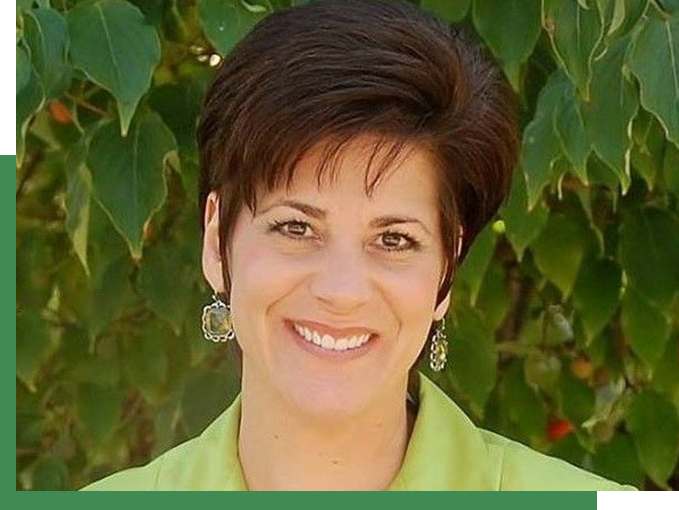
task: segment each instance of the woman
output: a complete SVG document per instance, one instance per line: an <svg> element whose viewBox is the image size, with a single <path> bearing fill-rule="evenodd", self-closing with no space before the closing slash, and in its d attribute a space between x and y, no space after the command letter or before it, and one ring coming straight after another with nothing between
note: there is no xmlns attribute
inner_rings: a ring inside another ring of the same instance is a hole
<svg viewBox="0 0 679 510"><path fill-rule="evenodd" d="M202 172L200 206L204 214L203 271L215 294L215 302L204 310L203 329L208 339L230 343L242 350L242 393L202 435L167 452L149 464L113 475L86 489L359 490L419 490L628 489L477 427L428 378L412 369L419 355L427 356L434 371L445 366L447 347L443 322L449 305L452 277L474 239L505 198L518 151L517 130L509 94L500 73L464 35L404 2L327 0L272 14L257 26L226 59L205 98L198 134Z"/></svg>

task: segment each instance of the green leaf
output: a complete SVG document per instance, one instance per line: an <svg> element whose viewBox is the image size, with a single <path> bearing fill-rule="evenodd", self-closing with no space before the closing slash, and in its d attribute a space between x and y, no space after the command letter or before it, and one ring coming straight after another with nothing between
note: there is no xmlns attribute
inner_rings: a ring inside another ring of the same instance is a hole
<svg viewBox="0 0 679 510"><path fill-rule="evenodd" d="M639 80L641 104L648 110L655 114L662 124L668 138L679 146L679 23L676 18L667 18L661 19L655 16L649 16L639 32L635 36L628 59L629 68Z"/></svg>
<svg viewBox="0 0 679 510"><path fill-rule="evenodd" d="M590 156L587 166L589 184L592 188L595 185L602 187L607 192L610 197L612 211L616 212L621 190L620 181L615 172L594 152Z"/></svg>
<svg viewBox="0 0 679 510"><path fill-rule="evenodd" d="M663 164L663 175L666 187L670 192L679 197L679 149L677 146L667 143Z"/></svg>
<svg viewBox="0 0 679 510"><path fill-rule="evenodd" d="M566 418L574 424L581 426L593 414L595 403L595 393L586 383L574 377L569 370L563 370L561 374L559 395L562 412Z"/></svg>
<svg viewBox="0 0 679 510"><path fill-rule="evenodd" d="M93 285L91 289L92 303L90 310L88 323L90 334L92 338L105 330L108 325L130 302L132 293L130 281L131 263L128 256L124 255L105 266L93 280Z"/></svg>
<svg viewBox="0 0 679 510"><path fill-rule="evenodd" d="M90 200L92 184L89 170L84 163L87 153L87 140L84 136L80 141L73 146L69 154L65 165L67 186L65 201L66 217L65 226L70 238L75 252L83 266L85 272L89 277L89 269L87 261L87 248L89 228Z"/></svg>
<svg viewBox="0 0 679 510"><path fill-rule="evenodd" d="M54 276L54 268L59 256L55 249L55 238L44 230L31 229L29 236L27 231L17 230L16 291L16 299L18 310L25 309L39 310L43 308L48 302L53 290Z"/></svg>
<svg viewBox="0 0 679 510"><path fill-rule="evenodd" d="M246 3L241 0L198 0L198 13L206 36L222 56L229 53L238 42L262 19L270 12L270 8L255 3L256 9L248 8Z"/></svg>
<svg viewBox="0 0 679 510"><path fill-rule="evenodd" d="M673 339L667 343L665 350L653 373L652 384L652 388L661 393L665 394L671 400L675 402L679 402L679 335L675 333Z"/></svg>
<svg viewBox="0 0 679 510"><path fill-rule="evenodd" d="M219 370L209 371L203 369L197 370L190 374L183 389L181 403L183 420L189 435L193 436L201 433L223 410L235 397L239 391L238 382L232 373L222 364Z"/></svg>
<svg viewBox="0 0 679 510"><path fill-rule="evenodd" d="M192 282L191 276L196 268L189 266L175 244L159 243L149 248L144 256L139 274L138 287L140 293L146 300L149 307L159 316L168 322L173 328L176 334L180 334L182 325L191 300Z"/></svg>
<svg viewBox="0 0 679 510"><path fill-rule="evenodd" d="M103 269L113 262L125 256L129 257L129 249L124 239L116 229L109 217L96 200L92 200L90 210L89 233L89 257L91 261L90 265L95 269L93 273L97 272L101 273Z"/></svg>
<svg viewBox="0 0 679 510"><path fill-rule="evenodd" d="M632 286L628 286L622 300L622 314L621 321L623 331L634 353L646 364L650 367L654 367L660 359L670 335L670 324L668 319L661 310L642 295Z"/></svg>
<svg viewBox="0 0 679 510"><path fill-rule="evenodd" d="M631 163L632 167L644 180L651 191L655 188L656 182L662 174L663 163L663 158L665 150L665 139L662 127L659 122L655 120L654 116L642 110L640 110L632 125L633 138L635 143L632 148L631 157Z"/></svg>
<svg viewBox="0 0 679 510"><path fill-rule="evenodd" d="M612 317L620 302L622 279L622 270L614 259L605 258L585 262L582 266L573 291L573 302L582 321L588 341L593 340L601 331Z"/></svg>
<svg viewBox="0 0 679 510"><path fill-rule="evenodd" d="M116 389L100 385L90 384L80 384L77 389L76 404L78 423L94 444L101 444L111 437L119 425L124 398L122 394Z"/></svg>
<svg viewBox="0 0 679 510"><path fill-rule="evenodd" d="M128 137L122 137L112 122L106 123L93 134L86 165L91 169L94 194L128 244L133 257L140 258L142 250L144 225L163 204L168 193L163 173L164 164L170 152L176 150L176 143L172 134L156 113L148 112L137 117L131 126Z"/></svg>
<svg viewBox="0 0 679 510"><path fill-rule="evenodd" d="M631 144L630 135L632 121L638 109L638 97L634 86L625 76L623 71L624 59L629 43L629 37L614 42L607 50L605 54L594 63L590 100L582 104L582 113L586 129L595 151L616 174L625 193L630 183L630 156Z"/></svg>
<svg viewBox="0 0 679 510"><path fill-rule="evenodd" d="M32 309L27 309L17 314L16 325L17 338L16 345L16 374L32 392L36 390L35 382L39 369L53 351L53 345L50 339L48 328L38 310Z"/></svg>
<svg viewBox="0 0 679 510"><path fill-rule="evenodd" d="M658 4L665 13L670 14L676 14L679 10L679 0L658 0Z"/></svg>
<svg viewBox="0 0 679 510"><path fill-rule="evenodd" d="M420 7L424 10L430 11L442 19L449 22L459 22L465 17L471 4L471 0L421 0Z"/></svg>
<svg viewBox="0 0 679 510"><path fill-rule="evenodd" d="M648 207L642 210L636 210L627 215L620 228L619 260L631 283L639 292L662 309L667 310L679 288L679 231L679 222L675 216L668 211L661 209Z"/></svg>
<svg viewBox="0 0 679 510"><path fill-rule="evenodd" d="M39 403L35 401L40 399L39 395L33 393L29 393L23 384L19 383L17 387L16 434L16 444L18 448L31 448L40 449L43 436L47 427L47 420L40 415Z"/></svg>
<svg viewBox="0 0 679 510"><path fill-rule="evenodd" d="M522 148L522 163L526 178L528 197L528 205L531 210L538 201L545 186L556 179L553 170L554 164L561 154L560 142L554 128L554 112L562 97L568 89L569 85L567 78L561 71L555 71L549 78L547 83L540 93L533 119L524 129Z"/></svg>
<svg viewBox="0 0 679 510"><path fill-rule="evenodd" d="M67 327L62 335L60 357L63 361L65 369L62 377L70 383L92 383L98 386L117 387L120 381L120 366L117 352L103 348L93 349L89 333L86 329L79 327Z"/></svg>
<svg viewBox="0 0 679 510"><path fill-rule="evenodd" d="M123 0L98 0L100 1L81 4L69 11L67 18L71 44L71 56L74 66L78 67L93 81L112 93L118 103L120 118L121 134L126 135L138 103L151 84L152 73L160 60L160 43L155 29L145 23L143 15L138 8Z"/></svg>
<svg viewBox="0 0 679 510"><path fill-rule="evenodd" d="M44 103L43 87L35 70L28 59L28 55L22 47L17 46L17 82L25 83L21 89L17 89L16 102L16 149L17 165L21 166L23 162L25 146L24 141L29 123L35 112L41 108Z"/></svg>
<svg viewBox="0 0 679 510"><path fill-rule="evenodd" d="M532 444L539 444L544 441L547 419L547 412L544 404L535 391L526 384L522 368L520 363L514 362L508 369L500 385L500 399L508 411L509 417L520 433L523 438Z"/></svg>
<svg viewBox="0 0 679 510"><path fill-rule="evenodd" d="M38 491L51 491L64 490L68 489L69 472L68 467L62 458L54 456L46 456L40 458L34 467L32 475L32 483L31 490Z"/></svg>
<svg viewBox="0 0 679 510"><path fill-rule="evenodd" d="M74 259L66 260L59 273L60 307L61 313L67 316L73 316L88 332L91 341L95 340L99 334L106 330L112 320L116 319L130 303L133 296L130 280L132 264L124 244L99 207L94 203L90 208L88 265L90 269L90 278L86 276L82 269L82 265Z"/></svg>
<svg viewBox="0 0 679 510"><path fill-rule="evenodd" d="M495 347L493 331L489 329L481 314L472 309L465 310L457 309L453 316L454 327L449 342L450 346L451 374L456 386L469 401L473 412L479 416L483 416L485 404L496 382L497 372L497 353Z"/></svg>
<svg viewBox="0 0 679 510"><path fill-rule="evenodd" d="M40 8L24 12L24 33L26 41L31 50L31 59L44 87L45 97L48 100L58 97L69 84L71 69L67 59L69 40L66 21L57 10L46 8Z"/></svg>
<svg viewBox="0 0 679 510"><path fill-rule="evenodd" d="M148 103L161 117L168 127L172 130L180 148L185 151L194 151L196 147L196 129L201 100L205 92L199 84L196 78L189 80L184 80L178 83L167 84L154 88L150 94Z"/></svg>
<svg viewBox="0 0 679 510"><path fill-rule="evenodd" d="M152 418L153 424L154 442L151 457L155 458L175 446L178 433L182 429L180 420L176 418L182 415L178 396L169 400L156 409ZM188 437L196 437L190 435Z"/></svg>
<svg viewBox="0 0 679 510"><path fill-rule="evenodd" d="M31 75L31 64L29 55L22 46L16 45L16 94L18 95L29 82Z"/></svg>
<svg viewBox="0 0 679 510"><path fill-rule="evenodd" d="M566 155L571 163L576 174L582 182L588 183L586 167L587 161L592 147L590 141L586 132L580 108L579 101L574 88L571 88L561 99L554 113L554 128L560 140L563 151Z"/></svg>
<svg viewBox="0 0 679 510"><path fill-rule="evenodd" d="M560 377L561 369L561 361L554 355L539 352L526 356L523 361L524 375L526 383L535 390L541 390L548 394L553 394Z"/></svg>
<svg viewBox="0 0 679 510"><path fill-rule="evenodd" d="M676 408L662 396L650 391L646 391L637 395L632 402L627 419L627 427L631 434L642 466L654 482L662 487L668 488L667 481L675 468L679 454L679 419Z"/></svg>
<svg viewBox="0 0 679 510"><path fill-rule="evenodd" d="M552 213L549 218L545 228L531 246L536 265L545 276L559 288L565 297L569 296L577 277L586 249L586 240L581 226L572 217L557 213Z"/></svg>
<svg viewBox="0 0 679 510"><path fill-rule="evenodd" d="M138 388L147 400L156 404L161 403L165 395L165 386L168 381L169 366L168 359L168 346L172 338L172 331L161 322L152 320L145 322L143 326L126 338L123 347L123 362L124 370L131 384Z"/></svg>
<svg viewBox="0 0 679 510"><path fill-rule="evenodd" d="M598 0L599 5L604 19L604 28L608 39L625 36L637 23L645 11L648 4L648 0Z"/></svg>
<svg viewBox="0 0 679 510"><path fill-rule="evenodd" d="M634 445L630 437L625 434L616 434L610 441L599 446L593 459L593 468L596 473L607 478L623 484L628 484L639 488L643 488L643 471L639 463Z"/></svg>
<svg viewBox="0 0 679 510"><path fill-rule="evenodd" d="M516 0L501 2L494 0L474 0L472 12L475 27L493 52L503 64L506 73L515 90L519 90L519 75L520 65L529 58L538 39L541 30L540 21L540 4L539 0L522 1Z"/></svg>
<svg viewBox="0 0 679 510"><path fill-rule="evenodd" d="M544 453L547 453L551 456L559 458L579 467L584 467L586 462L586 451L580 443L578 439L578 433L577 430L575 434L570 434L553 443L551 443L549 449Z"/></svg>
<svg viewBox="0 0 679 510"><path fill-rule="evenodd" d="M500 215L504 220L506 229L505 233L517 256L520 261L526 248L534 241L547 223L549 212L542 202L537 202L533 208L529 211L526 183L522 168L517 168L514 173L511 190L508 199L500 211Z"/></svg>
<svg viewBox="0 0 679 510"><path fill-rule="evenodd" d="M180 174L182 185L187 196L192 197L197 197L198 195L199 182L198 182L200 174L200 164L197 158L186 156L181 159L181 169ZM197 203L194 202L195 206L197 210Z"/></svg>
<svg viewBox="0 0 679 510"><path fill-rule="evenodd" d="M509 310L510 306L509 292L507 287L505 270L497 260L493 259L490 263L481 286L475 308L483 312L488 327L493 331L497 330L503 321Z"/></svg>
<svg viewBox="0 0 679 510"><path fill-rule="evenodd" d="M542 24L550 37L554 51L563 68L586 100L589 96L589 87L591 76L591 68L596 50L604 34L600 15L595 4L586 9L578 3L568 0L543 0L543 15Z"/></svg>
<svg viewBox="0 0 679 510"><path fill-rule="evenodd" d="M458 271L456 278L457 282L465 286L469 289L470 297L470 304L474 307L488 266L493 256L496 240L496 235L489 224L476 238L464 261Z"/></svg>

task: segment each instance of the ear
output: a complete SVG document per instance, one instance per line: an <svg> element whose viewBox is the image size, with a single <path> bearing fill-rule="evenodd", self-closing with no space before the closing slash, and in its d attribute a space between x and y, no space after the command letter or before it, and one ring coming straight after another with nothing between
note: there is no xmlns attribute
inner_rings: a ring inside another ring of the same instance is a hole
<svg viewBox="0 0 679 510"><path fill-rule="evenodd" d="M450 305L451 296L451 292L449 292L441 303L436 307L434 315L434 320L439 321L443 319L447 313L448 309ZM463 242L464 232L463 228L460 225L458 232L458 237L455 248L456 252L455 254L456 260L460 257ZM446 261L443 273L444 276L448 268L448 261Z"/></svg>
<svg viewBox="0 0 679 510"><path fill-rule="evenodd" d="M464 230L462 226L458 226L458 237L455 249L456 249L456 260L458 260L461 254L461 252L464 240Z"/></svg>
<svg viewBox="0 0 679 510"><path fill-rule="evenodd" d="M209 284L215 292L224 292L224 288L222 268L222 261L220 252L219 229L219 220L220 202L216 192L212 191L207 198L204 214L204 230L202 260L202 266L204 275Z"/></svg>
<svg viewBox="0 0 679 510"><path fill-rule="evenodd" d="M450 303L451 293L449 292L444 299L436 308L434 314L434 321L440 321L446 314ZM447 271L449 262L447 260L444 266L443 275L439 284L440 286L443 282L443 279Z"/></svg>
<svg viewBox="0 0 679 510"><path fill-rule="evenodd" d="M441 303L436 307L434 315L434 321L438 321L442 320L445 316L448 310L450 303L451 293L449 292Z"/></svg>

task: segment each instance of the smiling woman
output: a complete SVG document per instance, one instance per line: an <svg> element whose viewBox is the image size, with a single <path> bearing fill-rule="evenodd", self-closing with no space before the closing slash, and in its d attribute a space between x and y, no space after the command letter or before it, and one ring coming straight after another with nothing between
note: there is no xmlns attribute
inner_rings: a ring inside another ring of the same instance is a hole
<svg viewBox="0 0 679 510"><path fill-rule="evenodd" d="M217 74L205 98L198 135L201 158L200 208L203 213L203 271L216 296L221 325L241 358L242 393L202 435L167 452L148 465L112 475L86 489L357 490L475 489L480 490L568 489L628 489L476 427L448 397L414 367L420 356L429 354L434 371L446 365L446 342L442 323L450 303L452 276L478 233L494 215L507 193L519 146L513 104L501 73L466 35L407 3L360 0L313 2L269 16L235 47Z"/></svg>

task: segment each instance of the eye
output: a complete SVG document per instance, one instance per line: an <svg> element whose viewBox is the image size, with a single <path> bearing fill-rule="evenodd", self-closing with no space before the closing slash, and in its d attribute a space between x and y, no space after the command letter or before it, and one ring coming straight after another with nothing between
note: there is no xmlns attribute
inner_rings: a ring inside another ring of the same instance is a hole
<svg viewBox="0 0 679 510"><path fill-rule="evenodd" d="M285 221L275 220L269 223L269 231L275 232L293 240L304 241L313 239L314 235L304 235L312 231L311 225L307 222L300 220L289 220ZM384 251L395 252L401 252L409 250L416 251L420 249L421 245L415 238L407 234L392 231L388 231L383 233L378 237L382 240L381 247Z"/></svg>
<svg viewBox="0 0 679 510"><path fill-rule="evenodd" d="M301 240L309 239L310 237L304 235L308 228L310 231L311 227L309 223L300 220L280 221L276 220L269 224L270 226L269 230L277 232L292 239Z"/></svg>
<svg viewBox="0 0 679 510"><path fill-rule="evenodd" d="M420 243L415 239L409 235L391 231L381 233L380 237L384 243L383 246L386 251L397 251L416 250L420 248Z"/></svg>

